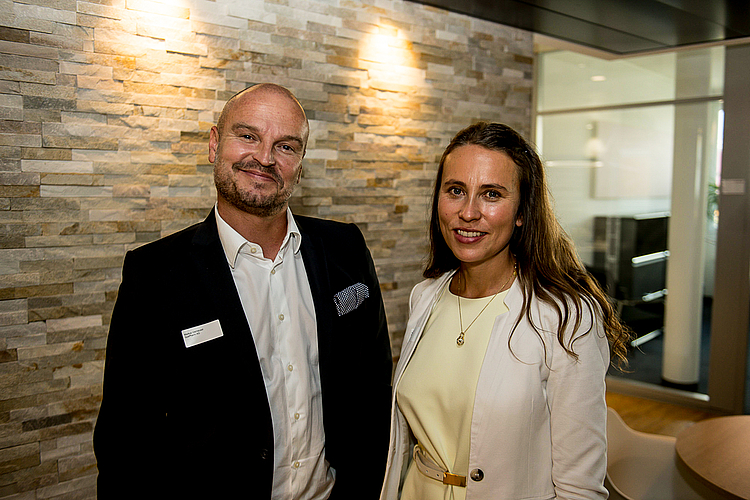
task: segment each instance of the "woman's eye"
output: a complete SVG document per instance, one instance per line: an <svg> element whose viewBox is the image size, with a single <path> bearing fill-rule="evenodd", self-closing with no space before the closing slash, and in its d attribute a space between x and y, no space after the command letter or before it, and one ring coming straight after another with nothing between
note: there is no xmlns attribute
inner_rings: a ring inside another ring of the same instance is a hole
<svg viewBox="0 0 750 500"><path fill-rule="evenodd" d="M448 193L452 195L457 196L461 195L462 191L460 188L456 187L451 187L448 189Z"/></svg>
<svg viewBox="0 0 750 500"><path fill-rule="evenodd" d="M498 191L490 190L492 191L488 191L486 194L488 198L493 199L500 198L501 196L501 195Z"/></svg>

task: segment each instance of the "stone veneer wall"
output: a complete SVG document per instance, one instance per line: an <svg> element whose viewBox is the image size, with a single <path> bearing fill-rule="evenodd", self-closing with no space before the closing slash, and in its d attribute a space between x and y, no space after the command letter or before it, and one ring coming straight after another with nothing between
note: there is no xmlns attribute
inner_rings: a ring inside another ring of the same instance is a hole
<svg viewBox="0 0 750 500"><path fill-rule="evenodd" d="M418 281L426 250L426 223L430 190L438 158L454 132L479 119L504 121L528 136L531 116L532 46L530 33L399 0L0 0L0 498L94 498L96 470L91 437L99 402L107 327L118 287L124 252L203 219L214 203L211 169L207 159L207 134L226 98L253 83L271 81L290 87L301 100L311 119L311 136L302 183L291 203L295 212L358 223L374 255L384 293L395 355L399 352L410 288ZM149 339L135 338L147 348Z"/></svg>

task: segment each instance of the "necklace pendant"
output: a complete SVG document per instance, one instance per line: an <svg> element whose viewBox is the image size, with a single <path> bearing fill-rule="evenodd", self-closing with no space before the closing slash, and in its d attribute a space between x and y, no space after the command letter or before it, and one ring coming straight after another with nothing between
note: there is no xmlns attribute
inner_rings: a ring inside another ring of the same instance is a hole
<svg viewBox="0 0 750 500"><path fill-rule="evenodd" d="M456 341L457 346L462 346L464 343L464 332L461 332Z"/></svg>

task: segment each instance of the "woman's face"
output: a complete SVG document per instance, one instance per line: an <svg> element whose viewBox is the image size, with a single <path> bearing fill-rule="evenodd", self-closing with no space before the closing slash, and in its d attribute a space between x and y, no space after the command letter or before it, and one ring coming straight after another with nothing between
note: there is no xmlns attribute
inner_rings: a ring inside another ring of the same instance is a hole
<svg viewBox="0 0 750 500"><path fill-rule="evenodd" d="M449 248L462 263L471 265L494 264L504 265L509 257L508 245L515 227L523 225L521 219L516 217L520 200L517 166L505 153L488 149L474 144L460 146L451 152L445 159L438 200L438 211L440 230Z"/></svg>

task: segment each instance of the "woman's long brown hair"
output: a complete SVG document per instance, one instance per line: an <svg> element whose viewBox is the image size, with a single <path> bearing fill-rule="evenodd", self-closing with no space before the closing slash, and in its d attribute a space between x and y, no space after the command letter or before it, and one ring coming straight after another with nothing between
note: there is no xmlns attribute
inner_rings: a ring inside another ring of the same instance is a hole
<svg viewBox="0 0 750 500"><path fill-rule="evenodd" d="M460 263L448 247L440 230L437 205L446 157L458 147L471 144L478 145L507 154L517 166L520 195L518 214L523 224L514 228L509 247L517 262L520 282L523 292L523 308L516 321L516 327L524 314L539 336L543 338L531 315L531 297L535 296L552 307L557 313L559 322L556 334L559 343L568 354L577 358L573 344L580 335L565 342L565 333L570 327L576 332L582 323L585 308L590 311L593 321L601 321L616 365L621 368L627 365L627 345L632 335L631 330L621 322L608 296L579 260L574 245L557 220L552 209L543 165L533 148L513 128L497 123L479 122L460 131L453 139L443 154L439 164L433 196L430 226L430 253L428 263L423 273L425 278L434 278L459 267Z"/></svg>

